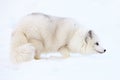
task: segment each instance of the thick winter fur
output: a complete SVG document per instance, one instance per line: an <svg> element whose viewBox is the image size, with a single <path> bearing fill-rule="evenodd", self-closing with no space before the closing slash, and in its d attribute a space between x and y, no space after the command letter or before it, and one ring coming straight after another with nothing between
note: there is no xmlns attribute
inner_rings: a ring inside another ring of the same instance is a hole
<svg viewBox="0 0 120 80"><path fill-rule="evenodd" d="M67 18L63 18L51 16L45 14L37 13L33 13L24 17L21 21L17 26L12 35L11 52L11 57L13 61L18 63L21 62L28 61L34 59L40 59L40 55L43 53L54 52L60 52L63 56L65 58L70 56L70 53L90 53L97 52L101 53L105 52L105 50L99 46L97 38L93 31L89 30L84 31L74 20Z"/></svg>

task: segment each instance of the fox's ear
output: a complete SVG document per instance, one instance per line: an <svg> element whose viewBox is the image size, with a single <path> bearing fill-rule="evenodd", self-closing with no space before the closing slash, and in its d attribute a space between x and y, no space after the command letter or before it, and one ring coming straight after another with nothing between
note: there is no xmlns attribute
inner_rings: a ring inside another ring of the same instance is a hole
<svg viewBox="0 0 120 80"><path fill-rule="evenodd" d="M91 30L89 30L87 34L88 34L88 38L89 36L92 40L93 36L93 31Z"/></svg>
<svg viewBox="0 0 120 80"><path fill-rule="evenodd" d="M93 37L93 31L91 30L89 30L86 35L85 40L86 44L88 41L88 39L92 39Z"/></svg>

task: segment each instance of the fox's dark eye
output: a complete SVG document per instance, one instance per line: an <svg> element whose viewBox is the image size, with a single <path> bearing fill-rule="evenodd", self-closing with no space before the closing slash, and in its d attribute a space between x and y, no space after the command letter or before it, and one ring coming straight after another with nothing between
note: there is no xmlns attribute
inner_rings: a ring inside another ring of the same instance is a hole
<svg viewBox="0 0 120 80"><path fill-rule="evenodd" d="M98 46L100 44L97 42L94 44Z"/></svg>

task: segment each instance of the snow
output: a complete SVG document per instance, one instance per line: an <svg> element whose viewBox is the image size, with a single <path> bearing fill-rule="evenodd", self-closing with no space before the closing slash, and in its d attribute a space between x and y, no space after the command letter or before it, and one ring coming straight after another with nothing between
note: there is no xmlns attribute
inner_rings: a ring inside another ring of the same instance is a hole
<svg viewBox="0 0 120 80"><path fill-rule="evenodd" d="M119 37L120 31L120 10L119 12L120 5L120 1L118 0L58 0L7 0L1 0L0 3L0 38L0 69L0 80L120 80L120 75L119 77L120 71L120 57L119 59L120 53L119 49L120 47L120 35ZM40 12L52 15L66 17L71 17L75 19L81 24L89 28L94 30L98 35L101 41L101 43L107 50L108 51L104 54L98 54L85 56L77 54L72 54L71 58L65 59L43 59L36 61L35 60L21 64L15 65L11 63L9 58L10 44L10 36L12 31L15 27L15 26L20 19L27 14L31 13L32 12Z"/></svg>

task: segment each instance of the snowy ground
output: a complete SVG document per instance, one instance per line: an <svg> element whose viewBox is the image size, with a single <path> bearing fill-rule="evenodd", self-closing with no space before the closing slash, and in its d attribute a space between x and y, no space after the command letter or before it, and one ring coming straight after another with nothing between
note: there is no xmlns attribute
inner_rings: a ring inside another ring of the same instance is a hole
<svg viewBox="0 0 120 80"><path fill-rule="evenodd" d="M119 52L120 44L120 35L119 37L120 31L120 1L118 0L58 0L8 0L2 0L4 1L0 1L0 37L0 67L0 80L120 80L120 50ZM37 61L34 60L30 62L25 63L18 65L13 65L9 60L9 53L10 39L11 31L14 29L15 25L22 16L32 12L41 12L53 15L60 16L71 17L77 20L83 25L92 29L97 33L100 38L103 45L107 50L108 51L104 54L100 55L100 54L86 56L78 55L73 55L69 58L64 60L50 59L48 60L44 59Z"/></svg>

